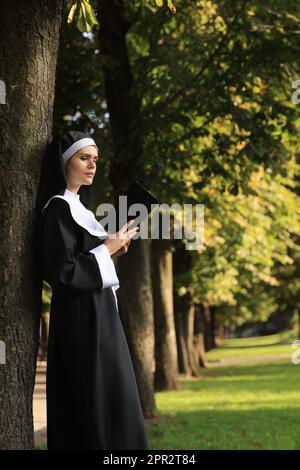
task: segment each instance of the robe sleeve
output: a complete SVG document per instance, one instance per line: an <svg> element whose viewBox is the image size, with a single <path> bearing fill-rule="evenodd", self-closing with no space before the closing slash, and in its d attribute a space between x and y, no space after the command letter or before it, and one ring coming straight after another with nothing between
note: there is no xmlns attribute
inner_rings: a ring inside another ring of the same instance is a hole
<svg viewBox="0 0 300 470"><path fill-rule="evenodd" d="M102 288L112 287L118 284L119 282L116 272L114 264L111 257L108 249L106 245L102 244L89 251L89 252L94 254L96 258L100 271L103 284Z"/></svg>
<svg viewBox="0 0 300 470"><path fill-rule="evenodd" d="M47 209L44 218L42 236L42 260L43 278L49 283L52 288L61 289L69 288L84 291L89 291L109 287L118 283L118 279L116 273L113 261L106 246L99 239L99 246L86 253L79 252L76 248L76 234L75 223L72 217L68 203L60 198L52 201Z"/></svg>

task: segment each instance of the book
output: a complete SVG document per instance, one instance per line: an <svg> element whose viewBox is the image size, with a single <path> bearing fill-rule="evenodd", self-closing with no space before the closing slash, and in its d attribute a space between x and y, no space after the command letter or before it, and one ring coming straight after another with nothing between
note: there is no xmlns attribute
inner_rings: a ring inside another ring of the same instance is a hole
<svg viewBox="0 0 300 470"><path fill-rule="evenodd" d="M116 212L117 214L117 224L118 230L127 222L139 216L139 223L134 223L130 225L130 229L136 226L139 226L142 221L149 215L154 208L153 205L159 204L159 200L153 195L143 186L137 181L132 181L129 186L125 195L127 198L127 220L121 221L121 224L119 224L119 211L120 209L118 205ZM142 212L137 211L136 215L128 215L128 209L134 204L142 204L146 210Z"/></svg>

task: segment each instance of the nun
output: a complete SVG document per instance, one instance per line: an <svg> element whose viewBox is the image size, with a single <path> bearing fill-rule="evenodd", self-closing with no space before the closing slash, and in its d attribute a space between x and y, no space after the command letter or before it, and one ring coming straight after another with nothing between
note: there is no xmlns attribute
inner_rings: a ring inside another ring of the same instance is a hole
<svg viewBox="0 0 300 470"><path fill-rule="evenodd" d="M47 413L47 450L70 449L77 450L140 450L149 448L142 410L132 361L119 313L116 291L120 286L112 256L126 253L131 240L137 232L137 228L130 229L130 222L124 225L116 235L109 235L89 209L91 187L95 175L98 156L97 145L90 135L76 131L70 131L65 134L54 138L48 147L43 158L37 201L38 221L38 246L41 272L44 280L52 287L46 379Z"/></svg>

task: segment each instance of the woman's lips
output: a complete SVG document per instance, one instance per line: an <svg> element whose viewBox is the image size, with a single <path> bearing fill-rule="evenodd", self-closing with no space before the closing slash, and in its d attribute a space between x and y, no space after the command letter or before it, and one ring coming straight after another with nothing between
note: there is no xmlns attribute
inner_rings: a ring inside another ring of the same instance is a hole
<svg viewBox="0 0 300 470"><path fill-rule="evenodd" d="M92 177L95 175L92 173L86 173L87 176Z"/></svg>

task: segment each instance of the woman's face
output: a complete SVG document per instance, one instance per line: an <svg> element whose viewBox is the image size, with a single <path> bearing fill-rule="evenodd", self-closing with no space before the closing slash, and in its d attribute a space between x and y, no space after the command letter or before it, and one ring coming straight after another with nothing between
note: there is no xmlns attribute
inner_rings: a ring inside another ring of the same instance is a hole
<svg viewBox="0 0 300 470"><path fill-rule="evenodd" d="M67 176L68 184L74 186L87 185L92 184L93 180L96 170L96 163L98 159L98 154L97 150L94 145L84 147L73 155L67 162L65 167Z"/></svg>

